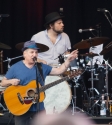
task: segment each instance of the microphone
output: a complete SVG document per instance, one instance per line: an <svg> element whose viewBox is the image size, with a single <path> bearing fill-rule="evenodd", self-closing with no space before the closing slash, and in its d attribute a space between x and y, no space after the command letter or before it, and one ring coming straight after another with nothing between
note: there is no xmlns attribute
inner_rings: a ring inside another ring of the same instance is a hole
<svg viewBox="0 0 112 125"><path fill-rule="evenodd" d="M64 16L63 12L63 8L60 8L59 11L60 16Z"/></svg>
<svg viewBox="0 0 112 125"><path fill-rule="evenodd" d="M0 17L9 17L9 14L0 14Z"/></svg>
<svg viewBox="0 0 112 125"><path fill-rule="evenodd" d="M37 57L34 57L32 58L34 62L37 62Z"/></svg>
<svg viewBox="0 0 112 125"><path fill-rule="evenodd" d="M96 30L94 29L90 29L92 28L88 29L79 29L79 33L90 31Z"/></svg>
<svg viewBox="0 0 112 125"><path fill-rule="evenodd" d="M102 9L103 8L98 8L97 11L102 12L110 12L104 8Z"/></svg>

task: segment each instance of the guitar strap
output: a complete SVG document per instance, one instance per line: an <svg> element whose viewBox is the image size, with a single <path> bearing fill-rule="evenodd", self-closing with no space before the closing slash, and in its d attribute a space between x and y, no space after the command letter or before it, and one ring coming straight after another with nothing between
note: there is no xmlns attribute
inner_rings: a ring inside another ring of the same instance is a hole
<svg viewBox="0 0 112 125"><path fill-rule="evenodd" d="M44 83L44 81L43 71L41 63L36 62L38 63L37 64L41 77Z"/></svg>

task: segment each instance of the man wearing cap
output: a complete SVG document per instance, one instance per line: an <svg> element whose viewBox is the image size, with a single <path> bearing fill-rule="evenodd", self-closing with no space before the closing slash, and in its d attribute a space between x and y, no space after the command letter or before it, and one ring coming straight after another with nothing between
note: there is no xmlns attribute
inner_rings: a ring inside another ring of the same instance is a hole
<svg viewBox="0 0 112 125"><path fill-rule="evenodd" d="M42 31L34 35L32 35L34 36L30 39L33 40L37 43L45 44L45 45L49 47L49 50L45 52L39 53L38 57L38 61L39 61L52 66L54 65L58 65L59 63L59 58L58 58L61 53L61 55L65 54L69 54L68 50L72 49L71 48L71 44L69 38L67 34L63 32L64 28L64 25L62 20L64 16L60 16L59 13L55 12L53 12L49 14L45 17L45 24L46 30L44 31Z"/></svg>
<svg viewBox="0 0 112 125"><path fill-rule="evenodd" d="M1 83L1 86L8 86L12 85L14 86L21 85L25 86L26 85L33 80L37 80L36 79L38 76L38 81L42 87L44 85L44 81L40 75L39 69L36 76L36 70L34 58L37 57L38 57L38 51L39 49L37 45L34 41L28 41L23 44L21 50L22 48L24 60L22 60L18 62L11 66L11 67L7 72ZM52 75L57 75L61 74L66 71L69 66L70 62L76 58L77 58L78 51L77 50L73 50L75 51L71 52L69 56L65 62L58 68L52 68L51 66L41 63L43 74L44 79L45 79L47 75L51 74ZM29 125L30 119L36 112L37 110L37 104L33 104L29 110L29 111L24 114L19 116L15 116L15 125ZM42 101L40 104L39 102L39 111L45 110L44 109L44 105ZM13 99L9 99L12 101L13 101ZM19 110L19 107L18 108Z"/></svg>

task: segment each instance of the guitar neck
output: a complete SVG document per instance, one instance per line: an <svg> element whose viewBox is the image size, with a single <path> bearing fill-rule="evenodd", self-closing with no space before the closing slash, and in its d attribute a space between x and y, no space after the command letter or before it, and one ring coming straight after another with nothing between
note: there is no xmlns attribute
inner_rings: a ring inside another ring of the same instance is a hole
<svg viewBox="0 0 112 125"><path fill-rule="evenodd" d="M54 86L62 82L70 79L68 76L67 76L63 78L53 82L44 86L39 89L40 92L44 91L49 88Z"/></svg>

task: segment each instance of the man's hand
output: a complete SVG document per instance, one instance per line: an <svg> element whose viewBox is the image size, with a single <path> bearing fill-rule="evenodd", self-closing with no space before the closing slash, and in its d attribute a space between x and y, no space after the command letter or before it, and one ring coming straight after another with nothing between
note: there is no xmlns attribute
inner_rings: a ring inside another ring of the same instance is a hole
<svg viewBox="0 0 112 125"><path fill-rule="evenodd" d="M75 51L72 51L69 55L67 59L69 62L73 61L74 59L78 57L78 50L73 50Z"/></svg>
<svg viewBox="0 0 112 125"><path fill-rule="evenodd" d="M11 79L11 84L15 86L19 84L20 80L18 79Z"/></svg>

